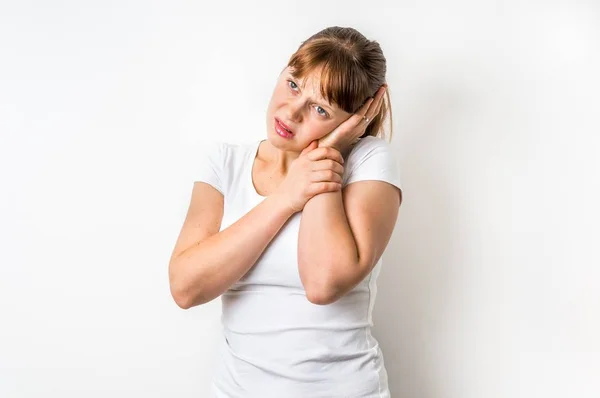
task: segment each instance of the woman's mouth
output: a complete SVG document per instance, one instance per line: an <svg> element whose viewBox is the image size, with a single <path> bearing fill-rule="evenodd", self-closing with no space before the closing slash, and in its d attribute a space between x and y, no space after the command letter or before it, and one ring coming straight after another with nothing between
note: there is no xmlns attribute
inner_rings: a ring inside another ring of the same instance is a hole
<svg viewBox="0 0 600 398"><path fill-rule="evenodd" d="M276 117L275 119L275 126L274 126L277 133L281 136L285 138L291 138L293 137L293 133L283 125L282 124Z"/></svg>

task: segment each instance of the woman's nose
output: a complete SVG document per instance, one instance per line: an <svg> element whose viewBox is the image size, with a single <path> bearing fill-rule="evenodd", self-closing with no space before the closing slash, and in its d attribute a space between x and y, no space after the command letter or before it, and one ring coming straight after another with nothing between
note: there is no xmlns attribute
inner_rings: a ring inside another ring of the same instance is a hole
<svg viewBox="0 0 600 398"><path fill-rule="evenodd" d="M287 112L286 117L290 120L295 122L299 122L302 117L302 112L304 105L304 101L298 97L294 99L290 99L288 103Z"/></svg>

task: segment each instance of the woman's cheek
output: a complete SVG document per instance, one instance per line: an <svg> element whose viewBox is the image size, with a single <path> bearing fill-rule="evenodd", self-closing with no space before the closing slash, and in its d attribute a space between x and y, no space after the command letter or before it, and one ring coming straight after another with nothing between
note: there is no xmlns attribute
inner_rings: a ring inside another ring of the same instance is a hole
<svg viewBox="0 0 600 398"><path fill-rule="evenodd" d="M322 138L323 137L329 133L329 130L321 125L317 127L316 127L311 131L311 135L313 140Z"/></svg>

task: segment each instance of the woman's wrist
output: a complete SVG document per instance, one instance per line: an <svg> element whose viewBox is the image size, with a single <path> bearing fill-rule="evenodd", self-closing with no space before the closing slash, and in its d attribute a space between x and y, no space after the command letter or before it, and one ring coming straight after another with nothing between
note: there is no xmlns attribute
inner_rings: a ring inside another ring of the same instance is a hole
<svg viewBox="0 0 600 398"><path fill-rule="evenodd" d="M275 211L288 218L295 214L298 211L293 208L289 202L289 201L284 198L280 193L275 192L270 195L266 197L265 202L268 202L268 206Z"/></svg>

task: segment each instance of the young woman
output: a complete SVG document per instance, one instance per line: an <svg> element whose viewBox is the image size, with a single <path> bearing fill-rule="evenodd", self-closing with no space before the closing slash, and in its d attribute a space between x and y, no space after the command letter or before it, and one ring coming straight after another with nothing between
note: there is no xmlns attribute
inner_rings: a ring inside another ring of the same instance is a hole
<svg viewBox="0 0 600 398"><path fill-rule="evenodd" d="M201 161L187 215L173 252L169 267L170 288L174 299L179 306L186 309L221 297L223 334L212 385L214 397L344 398L390 397L382 352L370 331L381 256L392 234L401 201L399 171L389 143L380 137L390 107L384 102L386 62L378 43L368 40L353 28L331 27L317 33L301 44L279 76L266 113L267 138L250 144L217 143Z"/></svg>

